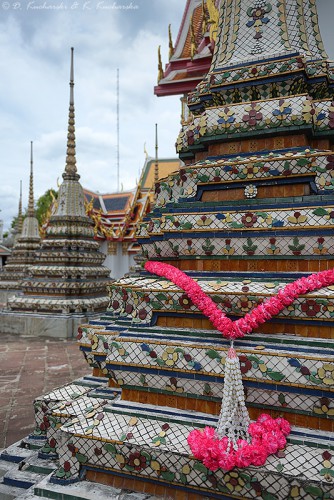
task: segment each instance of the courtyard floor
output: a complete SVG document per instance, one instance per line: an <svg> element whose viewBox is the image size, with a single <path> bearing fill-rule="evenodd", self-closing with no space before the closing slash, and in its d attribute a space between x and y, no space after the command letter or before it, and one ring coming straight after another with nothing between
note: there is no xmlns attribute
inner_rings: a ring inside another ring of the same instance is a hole
<svg viewBox="0 0 334 500"><path fill-rule="evenodd" d="M28 435L34 429L34 419L33 400L37 397L84 375L90 374L91 370L85 361L75 340L59 340L47 338L34 338L0 334L0 423L0 450Z"/></svg>

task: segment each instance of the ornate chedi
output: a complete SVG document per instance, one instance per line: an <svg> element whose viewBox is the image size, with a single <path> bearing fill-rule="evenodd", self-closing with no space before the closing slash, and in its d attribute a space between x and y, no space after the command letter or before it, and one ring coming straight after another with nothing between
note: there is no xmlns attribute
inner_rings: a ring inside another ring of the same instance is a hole
<svg viewBox="0 0 334 500"><path fill-rule="evenodd" d="M35 262L35 252L40 246L39 224L35 215L34 204L33 181L33 144L31 141L30 173L29 194L28 208L27 215L22 223L22 192L20 196L18 221L17 234L11 255L7 260L6 264L0 274L0 294L2 302L6 302L9 296L11 296L20 289L19 283L27 274L27 269Z"/></svg>
<svg viewBox="0 0 334 500"><path fill-rule="evenodd" d="M187 99L194 121L184 125L177 142L178 152L187 165L177 173L158 183L156 207L139 228L138 239L146 259L174 265L195 279L223 313L234 319L241 317L300 277L332 267L333 253L332 195L333 191L332 116L332 70L321 43L315 2L298 0L271 2L256 0L226 0L221 4L218 35L210 73ZM115 476L130 479L133 486L177 498L236 498L293 499L332 498L334 494L332 466L334 359L331 349L333 332L332 312L333 292L332 285L301 295L249 335L235 342L246 394L246 403L251 419L255 419L264 411L274 416L283 415L293 427L287 445L267 458L265 466L214 470L194 458L187 441L191 429L217 425L229 343L214 327L184 290L167 279L141 271L112 284L109 315L96 325L83 326L79 332L79 344L98 374L110 376L110 385L122 388L121 399L103 410L100 421L93 425L86 419L80 419L61 430L60 467L53 480L66 472L71 480L84 471L93 480L113 483ZM73 456L71 449L78 450L79 457Z"/></svg>
<svg viewBox="0 0 334 500"><path fill-rule="evenodd" d="M42 453L59 455L59 466L41 490L49 497L56 498L54 491L82 478L175 499L229 498L275 500L309 500L334 498L333 440L334 436L333 275L333 116L331 66L322 48L314 0L279 0L275 3L259 0L222 0L218 32L211 70L203 83L189 97L188 104L195 119L181 130L177 148L188 165L156 185L157 204L138 229L138 239L147 262L145 268L111 284L109 311L99 320L78 328L79 345L96 376L107 377L109 389L120 395L87 411L72 409L66 397L52 407L49 403L37 414L36 421L46 432L47 442ZM244 403L252 420L259 419L248 427L249 434L267 447L265 457L246 442L248 418ZM239 462L220 461L225 438L233 430L228 439ZM217 447L211 443L215 433L223 440ZM208 446L198 450L200 441ZM206 427L206 434L196 431ZM229 338L235 338L233 349Z"/></svg>
<svg viewBox="0 0 334 500"><path fill-rule="evenodd" d="M85 213L84 196L77 171L75 149L75 129L73 87L73 54L72 52L68 135L66 164L62 183L59 190L57 211L50 219L45 238L35 258L35 264L29 268L27 277L19 283L24 295L12 297L8 302L8 307L14 312L17 324L28 322L31 333L64 337L73 336L73 318L77 317L76 322L106 309L108 301L106 287L109 282L109 270L102 265L105 256L98 251L99 245L94 240L93 222ZM39 322L36 313L43 316ZM53 315L54 321L49 320L49 315ZM55 314L62 314L57 320ZM36 326L31 326L32 320Z"/></svg>

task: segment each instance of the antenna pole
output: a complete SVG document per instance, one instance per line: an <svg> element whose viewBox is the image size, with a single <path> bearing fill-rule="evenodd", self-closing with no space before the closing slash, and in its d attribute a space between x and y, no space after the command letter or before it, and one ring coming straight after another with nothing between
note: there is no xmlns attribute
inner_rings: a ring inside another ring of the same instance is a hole
<svg viewBox="0 0 334 500"><path fill-rule="evenodd" d="M119 176L120 166L120 152L119 148L120 138L120 134L119 113L119 68L117 68L117 152L116 150L117 158L117 192L119 192L120 188L120 180Z"/></svg>

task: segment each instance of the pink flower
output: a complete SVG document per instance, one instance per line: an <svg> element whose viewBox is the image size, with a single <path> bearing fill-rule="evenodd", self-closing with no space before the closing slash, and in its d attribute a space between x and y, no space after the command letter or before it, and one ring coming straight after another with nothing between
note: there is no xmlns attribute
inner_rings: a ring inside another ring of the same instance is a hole
<svg viewBox="0 0 334 500"><path fill-rule="evenodd" d="M257 423L251 423L249 426L248 431L250 435L254 438L255 437L261 437L263 432L263 426Z"/></svg>
<svg viewBox="0 0 334 500"><path fill-rule="evenodd" d="M291 433L291 427L288 421L287 420L280 417L276 419L276 421L279 426L282 433L286 436Z"/></svg>
<svg viewBox="0 0 334 500"><path fill-rule="evenodd" d="M256 466L262 466L265 464L267 457L267 453L264 448L254 446L252 464Z"/></svg>
<svg viewBox="0 0 334 500"><path fill-rule="evenodd" d="M236 454L233 449L233 451L229 454L224 453L220 458L219 463L219 467L221 468L225 471L229 471L233 469L236 465Z"/></svg>

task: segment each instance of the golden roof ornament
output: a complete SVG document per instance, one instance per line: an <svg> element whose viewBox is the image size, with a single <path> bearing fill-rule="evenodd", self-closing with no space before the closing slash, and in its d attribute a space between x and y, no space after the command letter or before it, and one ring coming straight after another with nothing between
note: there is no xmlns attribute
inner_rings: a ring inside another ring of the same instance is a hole
<svg viewBox="0 0 334 500"><path fill-rule="evenodd" d="M206 3L209 15L208 23L210 26L210 40L214 42L216 41L218 28L219 15L219 11L215 4L215 0L207 0L207 2Z"/></svg>
<svg viewBox="0 0 334 500"><path fill-rule="evenodd" d="M171 24L170 23L168 27L169 41L169 58L170 60L174 53L174 48L173 44L171 28Z"/></svg>
<svg viewBox="0 0 334 500"><path fill-rule="evenodd" d="M145 159L147 160L149 156L146 148L146 141L144 144L144 149Z"/></svg>
<svg viewBox="0 0 334 500"><path fill-rule="evenodd" d="M161 56L161 47L159 44L158 49L158 84L160 80L163 79L164 74L163 72L163 68Z"/></svg>
<svg viewBox="0 0 334 500"><path fill-rule="evenodd" d="M192 13L190 25L191 42L190 49L191 55L191 59L193 59L196 54L197 50L196 37L195 38L194 20L193 15Z"/></svg>
<svg viewBox="0 0 334 500"><path fill-rule="evenodd" d="M208 28L207 19L207 12L205 4L205 0L202 0L202 14L203 18L202 23L202 35L203 35L207 32Z"/></svg>

